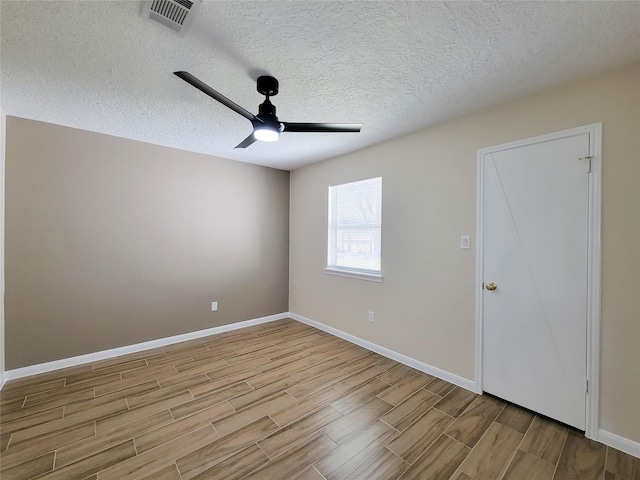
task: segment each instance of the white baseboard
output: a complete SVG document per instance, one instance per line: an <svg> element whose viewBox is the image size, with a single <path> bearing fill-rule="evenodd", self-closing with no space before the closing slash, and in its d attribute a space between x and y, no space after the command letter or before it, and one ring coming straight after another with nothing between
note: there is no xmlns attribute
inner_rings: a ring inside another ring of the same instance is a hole
<svg viewBox="0 0 640 480"><path fill-rule="evenodd" d="M314 327L367 349L415 369L442 379L460 387L475 392L476 387L475 382L422 362L360 338L337 329L294 313L289 312L289 317L298 321Z"/></svg>
<svg viewBox="0 0 640 480"><path fill-rule="evenodd" d="M596 440L611 447L636 457L640 459L640 443L636 442L601 429L598 432L598 437Z"/></svg>
<svg viewBox="0 0 640 480"><path fill-rule="evenodd" d="M6 372L2 372L0 375L0 390L2 389L7 380L6 376Z"/></svg>
<svg viewBox="0 0 640 480"><path fill-rule="evenodd" d="M78 356L6 371L0 381L0 385L4 385L5 381L16 379L60 369L98 361L138 352L168 345L239 329L251 326L288 318L288 312L282 313L216 327L159 339Z"/></svg>

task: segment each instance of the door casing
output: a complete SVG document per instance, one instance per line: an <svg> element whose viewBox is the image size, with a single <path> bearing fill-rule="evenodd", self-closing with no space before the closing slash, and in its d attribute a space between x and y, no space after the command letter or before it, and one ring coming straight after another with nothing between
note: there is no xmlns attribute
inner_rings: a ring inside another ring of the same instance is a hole
<svg viewBox="0 0 640 480"><path fill-rule="evenodd" d="M601 170L602 122L583 126L494 146L478 150L477 157L477 197L476 236L476 294L475 381L476 393L483 393L482 373L483 369L483 273L484 269L483 256L483 229L484 167L485 157L492 153L504 150L588 133L591 168L589 179L589 199L587 239L588 243L587 249L588 275L587 307L586 370L588 385L586 396L586 427L585 434L588 438L597 439L599 422L599 376L600 354L600 310L601 262Z"/></svg>

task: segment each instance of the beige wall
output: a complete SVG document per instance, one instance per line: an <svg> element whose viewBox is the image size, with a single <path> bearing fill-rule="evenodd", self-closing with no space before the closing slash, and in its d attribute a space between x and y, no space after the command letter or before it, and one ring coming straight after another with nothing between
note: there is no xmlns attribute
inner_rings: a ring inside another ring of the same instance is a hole
<svg viewBox="0 0 640 480"><path fill-rule="evenodd" d="M11 369L288 311L288 250L289 172L271 169L13 117L7 117L6 192L6 367ZM219 301L219 311L211 313L211 301Z"/></svg>
<svg viewBox="0 0 640 480"><path fill-rule="evenodd" d="M5 187L4 177L5 167L5 133L6 117L4 111L0 108L0 387L2 386L5 372L5 337L4 333L5 329L4 323L4 209Z"/></svg>
<svg viewBox="0 0 640 480"><path fill-rule="evenodd" d="M295 170L291 178L290 287L290 310L470 380L474 378L475 251L459 249L460 235L469 234L475 241L476 217L476 169L477 149L596 122L603 122L602 303L601 377L601 428L639 443L640 439L640 138L640 65L595 77L459 118L352 154ZM327 275L323 270L326 261L327 185L374 176L383 175L383 284ZM366 322L368 310L375 311L375 323Z"/></svg>

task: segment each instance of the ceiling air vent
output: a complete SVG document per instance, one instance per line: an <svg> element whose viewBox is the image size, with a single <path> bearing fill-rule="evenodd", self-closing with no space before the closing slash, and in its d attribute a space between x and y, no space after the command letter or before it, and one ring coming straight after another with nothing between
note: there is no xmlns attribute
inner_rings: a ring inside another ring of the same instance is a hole
<svg viewBox="0 0 640 480"><path fill-rule="evenodd" d="M146 0L143 5L141 16L161 24L176 32L182 36L192 23L196 11L202 0Z"/></svg>

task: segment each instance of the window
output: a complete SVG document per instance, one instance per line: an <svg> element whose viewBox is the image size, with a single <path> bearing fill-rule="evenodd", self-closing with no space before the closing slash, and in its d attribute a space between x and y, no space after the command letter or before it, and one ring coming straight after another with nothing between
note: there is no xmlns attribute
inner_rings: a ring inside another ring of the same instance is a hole
<svg viewBox="0 0 640 480"><path fill-rule="evenodd" d="M375 178L329 187L328 240L328 258L326 271L330 273L377 281L381 281L381 233L382 177Z"/></svg>

